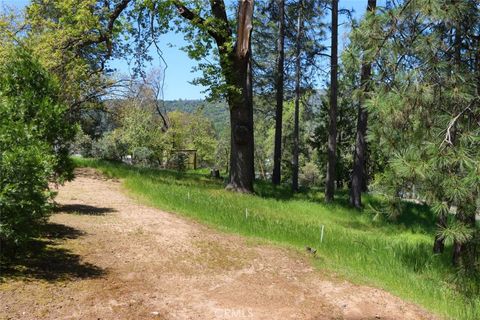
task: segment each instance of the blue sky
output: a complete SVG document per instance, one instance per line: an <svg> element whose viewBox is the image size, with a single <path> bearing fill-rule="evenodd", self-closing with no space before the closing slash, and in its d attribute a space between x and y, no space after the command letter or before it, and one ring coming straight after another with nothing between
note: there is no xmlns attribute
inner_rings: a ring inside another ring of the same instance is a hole
<svg viewBox="0 0 480 320"><path fill-rule="evenodd" d="M192 69L197 63L191 60L180 48L185 45L182 34L171 33L161 37L159 44L168 65L165 76L164 98L167 100L182 99L199 99L205 97L202 92L204 88L192 85L189 82L200 75L197 73L192 73ZM340 0L339 4L341 8L354 9L356 18L362 16L365 12L367 0ZM2 4L20 9L24 8L29 2L29 0L0 0ZM126 61L120 60L112 61L111 65L120 72L125 73L129 70ZM340 46L344 43L346 28L340 28ZM153 62L153 67L159 67L159 62L156 58ZM378 1L380 5L386 1ZM331 18L326 17L327 21Z"/></svg>

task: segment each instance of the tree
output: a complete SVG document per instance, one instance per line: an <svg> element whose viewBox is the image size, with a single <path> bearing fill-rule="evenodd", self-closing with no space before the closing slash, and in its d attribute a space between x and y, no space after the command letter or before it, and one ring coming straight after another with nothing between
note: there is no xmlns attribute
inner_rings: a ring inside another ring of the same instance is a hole
<svg viewBox="0 0 480 320"><path fill-rule="evenodd" d="M363 98L358 107L357 127L353 167L351 179L350 194L350 204L357 208L361 208L361 194L366 184L366 174L365 159L367 150L366 135L367 129L368 113L364 105L365 103L365 98ZM361 69L361 85L364 95L369 91L371 71L371 62L367 61L363 61ZM367 11L367 15L374 15L376 4L376 0L368 0Z"/></svg>
<svg viewBox="0 0 480 320"><path fill-rule="evenodd" d="M130 100L123 103L119 121L119 127L114 130L115 135L119 138L119 142L125 147L128 154L132 156L132 161L138 164L151 165L155 163L158 166L162 166L165 152L168 150L167 140L164 133L161 118L157 117L154 110L154 105L142 106L139 100Z"/></svg>
<svg viewBox="0 0 480 320"><path fill-rule="evenodd" d="M0 49L0 213L0 242L3 254L9 248L26 243L30 239L38 234L40 224L44 223L52 206L53 193L49 187L49 183L60 183L73 177L73 165L69 157L69 148L75 134L75 128L67 123L67 108L59 102L59 93L57 85L50 75L31 54L28 50L11 43Z"/></svg>
<svg viewBox="0 0 480 320"><path fill-rule="evenodd" d="M349 183L351 177L352 157L355 148L356 118L357 114L355 108L358 104L355 94L358 83L359 73L347 72L343 65L339 66L338 86L339 98L338 96L337 125L339 129L337 133L336 185L338 189ZM315 150L317 155L317 164L319 168L326 168L328 161L328 142L329 110L329 96L326 94L321 96L317 103L320 105L318 114L315 118L315 126L309 139L309 143Z"/></svg>
<svg viewBox="0 0 480 320"><path fill-rule="evenodd" d="M335 184L336 159L337 129L337 100L338 96L337 91L338 83L337 85L338 53L338 0L332 0L332 23L331 28L332 28L331 51L331 69L330 92L329 119L328 136L328 159L325 186L325 199L328 203L334 200Z"/></svg>
<svg viewBox="0 0 480 320"><path fill-rule="evenodd" d="M283 111L284 89L284 60L285 22L285 0L277 0L278 12L278 27L277 50L276 68L275 79L276 99L275 122L275 128L274 153L273 160L274 164L272 178L272 183L278 185L281 181L281 171L282 139L282 119Z"/></svg>
<svg viewBox="0 0 480 320"><path fill-rule="evenodd" d="M299 0L299 4L297 20L296 38L295 45L295 55L296 59L295 64L295 100L294 123L293 141L292 166L292 191L298 191L299 160L299 115L301 92L301 53L302 45L301 45L303 29L303 0Z"/></svg>
<svg viewBox="0 0 480 320"><path fill-rule="evenodd" d="M70 114L72 118L78 118L82 110L91 103L95 103L108 92L108 89L116 83L110 76L113 70L107 68L107 61L114 56L129 52L128 46L119 45L120 40L127 32L129 19L121 19L121 15L134 0L100 1L96 0L76 1L67 0L47 1L33 0L27 8L25 25L28 26L25 38L21 39L38 57L43 66L58 80L62 88L60 98L70 107Z"/></svg>
<svg viewBox="0 0 480 320"><path fill-rule="evenodd" d="M480 109L478 71L480 12L477 1L461 0L438 6L433 2L406 1L373 19L353 33L351 54L360 66L363 47L371 48L367 54L374 65L372 76L377 85L371 87L366 104L371 119L368 137L388 159L385 169L375 175L375 188L388 196L398 210L394 214L401 214L403 199L413 195L429 204L438 216L438 229L434 243L434 253L441 253L445 245L453 246L452 262L471 274L478 274L479 231L475 224L475 214L480 191L480 147L478 139L480 132Z"/></svg>
<svg viewBox="0 0 480 320"><path fill-rule="evenodd" d="M227 189L239 192L253 193L254 169L253 107L251 63L251 38L254 0L240 0L238 4L237 32L235 42L232 32L223 0L210 1L211 19L205 19L189 9L180 1L175 0L174 2L181 16L208 34L214 41L217 47L222 75L226 85L226 96L230 110L231 141L230 154L230 175Z"/></svg>

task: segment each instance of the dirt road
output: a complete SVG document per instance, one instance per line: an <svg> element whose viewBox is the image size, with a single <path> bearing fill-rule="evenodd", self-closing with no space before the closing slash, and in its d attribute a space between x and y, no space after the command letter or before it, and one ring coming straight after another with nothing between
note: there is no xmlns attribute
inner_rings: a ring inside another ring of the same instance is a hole
<svg viewBox="0 0 480 320"><path fill-rule="evenodd" d="M407 303L379 289L354 285L312 269L307 256L274 246L256 243L238 236L224 234L178 216L139 204L123 192L120 182L106 179L91 169L80 169L75 180L60 188L57 200L62 209L52 216L48 231L49 236L40 254L20 262L10 270L4 270L5 281L0 284L0 318L11 319L270 319L434 319L419 307Z"/></svg>

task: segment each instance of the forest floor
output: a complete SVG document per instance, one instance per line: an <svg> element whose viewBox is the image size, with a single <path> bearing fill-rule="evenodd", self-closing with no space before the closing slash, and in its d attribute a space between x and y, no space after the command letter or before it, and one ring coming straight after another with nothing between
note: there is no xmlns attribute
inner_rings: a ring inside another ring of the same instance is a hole
<svg viewBox="0 0 480 320"><path fill-rule="evenodd" d="M435 319L432 315L415 305L406 302L380 289L352 284L332 274L312 268L310 255L272 245L266 242L224 233L185 218L140 204L125 193L119 181L106 178L92 169L77 169L77 178L59 189L57 200L60 209L50 218L44 239L38 241L38 250L19 260L8 268L3 268L0 286L0 319L7 319L416 319Z"/></svg>

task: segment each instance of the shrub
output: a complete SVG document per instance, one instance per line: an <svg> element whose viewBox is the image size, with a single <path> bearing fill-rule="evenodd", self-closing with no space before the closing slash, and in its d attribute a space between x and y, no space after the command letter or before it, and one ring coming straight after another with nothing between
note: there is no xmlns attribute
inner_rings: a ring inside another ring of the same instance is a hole
<svg viewBox="0 0 480 320"><path fill-rule="evenodd" d="M179 172L185 172L187 168L188 154L187 154L183 152L176 152L171 158L170 164L172 168L177 170Z"/></svg>
<svg viewBox="0 0 480 320"><path fill-rule="evenodd" d="M300 184L307 187L313 186L317 184L321 181L321 175L319 170L316 164L312 162L308 162L301 168L299 176Z"/></svg>
<svg viewBox="0 0 480 320"><path fill-rule="evenodd" d="M122 142L116 130L108 133L103 136L98 140L93 143L92 150L92 154L94 157L103 159L107 160L120 161L126 156L128 152L128 148L126 144Z"/></svg>
<svg viewBox="0 0 480 320"><path fill-rule="evenodd" d="M36 235L40 224L47 218L53 193L49 189L49 182L59 183L71 179L73 166L68 156L70 143L75 133L74 126L69 125L66 116L67 108L59 103L57 97L57 87L51 77L27 51L21 48L13 48L9 50L3 49L0 61L0 242L2 246L2 253L7 248L24 243L30 238Z"/></svg>
<svg viewBox="0 0 480 320"><path fill-rule="evenodd" d="M145 166L152 166L155 162L155 156L154 152L150 149L146 147L138 147L133 149L132 154L133 160L135 164L137 164Z"/></svg>
<svg viewBox="0 0 480 320"><path fill-rule="evenodd" d="M72 148L72 152L78 154L79 154L84 157L92 157L93 155L92 149L93 147L93 142L91 137L83 132L84 131L80 128L77 132L75 136L74 142Z"/></svg>

